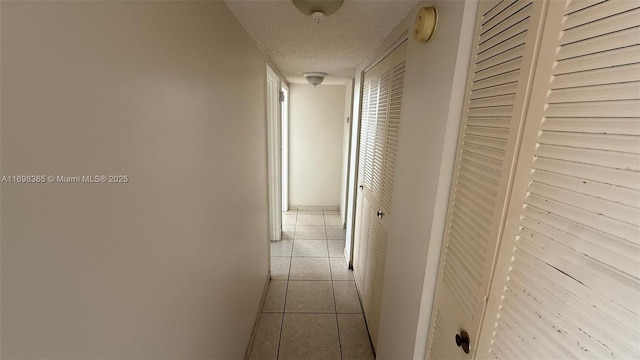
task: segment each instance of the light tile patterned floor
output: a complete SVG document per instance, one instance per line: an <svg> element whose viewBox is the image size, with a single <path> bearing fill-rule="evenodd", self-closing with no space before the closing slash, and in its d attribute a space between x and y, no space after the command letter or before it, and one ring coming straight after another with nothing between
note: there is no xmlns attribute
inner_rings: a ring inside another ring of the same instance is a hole
<svg viewBox="0 0 640 360"><path fill-rule="evenodd" d="M354 280L352 271L347 269L344 253L345 233L342 228L339 214L335 211L309 210L293 211L283 213L283 241L271 243L272 277L260 317L250 359L295 360L329 359L346 360L373 359L373 354Z"/></svg>

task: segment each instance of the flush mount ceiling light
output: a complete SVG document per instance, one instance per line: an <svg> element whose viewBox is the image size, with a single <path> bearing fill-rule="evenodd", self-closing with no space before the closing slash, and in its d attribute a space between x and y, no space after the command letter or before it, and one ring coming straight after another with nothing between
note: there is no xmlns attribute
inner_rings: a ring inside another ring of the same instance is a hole
<svg viewBox="0 0 640 360"><path fill-rule="evenodd" d="M336 12L342 5L344 2L344 0L291 0L297 9L305 15L313 18L316 24L317 24L327 16L329 16Z"/></svg>
<svg viewBox="0 0 640 360"><path fill-rule="evenodd" d="M306 79L309 84L314 85L314 87L322 83L324 79L327 75L326 73L318 72L306 72L308 73L304 73L304 75Z"/></svg>

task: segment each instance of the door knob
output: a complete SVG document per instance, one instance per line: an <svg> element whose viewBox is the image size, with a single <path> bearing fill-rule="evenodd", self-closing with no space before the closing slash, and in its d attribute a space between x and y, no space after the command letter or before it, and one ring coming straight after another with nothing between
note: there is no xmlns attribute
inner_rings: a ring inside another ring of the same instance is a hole
<svg viewBox="0 0 640 360"><path fill-rule="evenodd" d="M378 211L377 213L377 217L380 218L382 218L384 214L383 213L382 211Z"/></svg>
<svg viewBox="0 0 640 360"><path fill-rule="evenodd" d="M469 353L470 349L470 341L469 336L466 330L462 329L460 332L460 334L456 334L455 337L456 344L457 346L462 348L462 349L465 353Z"/></svg>

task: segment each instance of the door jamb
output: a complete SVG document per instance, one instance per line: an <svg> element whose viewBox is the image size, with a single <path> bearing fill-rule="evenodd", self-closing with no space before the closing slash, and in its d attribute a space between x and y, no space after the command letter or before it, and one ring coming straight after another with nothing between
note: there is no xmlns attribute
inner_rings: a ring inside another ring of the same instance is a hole
<svg viewBox="0 0 640 360"><path fill-rule="evenodd" d="M268 173L268 190L269 212L269 236L271 241L276 241L281 240L282 226L282 209L281 186L281 132L280 127L281 121L280 92L280 78L271 67L267 64L266 94L267 96L267 151Z"/></svg>
<svg viewBox="0 0 640 360"><path fill-rule="evenodd" d="M281 138L281 179L282 185L281 190L282 206L281 211L288 211L289 194L289 182L288 178L289 174L289 114L290 94L289 87L285 84L281 83L280 92L281 90L280 99L280 105L282 133Z"/></svg>

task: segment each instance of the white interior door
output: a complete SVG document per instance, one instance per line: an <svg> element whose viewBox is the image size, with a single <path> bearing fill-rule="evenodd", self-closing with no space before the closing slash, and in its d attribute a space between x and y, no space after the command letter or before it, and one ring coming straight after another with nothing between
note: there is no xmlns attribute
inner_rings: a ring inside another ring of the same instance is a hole
<svg viewBox="0 0 640 360"><path fill-rule="evenodd" d="M479 6L464 107L442 251L441 255L427 352L429 359L469 359L473 357L482 320L494 263L496 246L503 229L506 201L511 187L514 161L529 90L535 52L542 18L543 2L522 0L504 1L481 1Z"/></svg>
<svg viewBox="0 0 640 360"><path fill-rule="evenodd" d="M359 179L358 204L356 214L354 272L372 342L376 347L380 313L382 284L384 272L388 223L391 212L391 200L395 167L395 161L398 139L404 82L404 65L406 54L406 42L404 42L364 75L363 100L359 156Z"/></svg>
<svg viewBox="0 0 640 360"><path fill-rule="evenodd" d="M525 359L640 359L640 2L624 1L559 1L550 3L523 138L504 236L501 244L478 353L478 358Z"/></svg>

